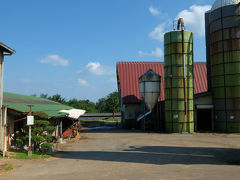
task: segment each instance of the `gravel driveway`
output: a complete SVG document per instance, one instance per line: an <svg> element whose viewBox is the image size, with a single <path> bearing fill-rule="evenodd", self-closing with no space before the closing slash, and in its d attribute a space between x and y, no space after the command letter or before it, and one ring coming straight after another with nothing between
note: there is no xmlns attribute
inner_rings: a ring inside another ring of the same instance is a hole
<svg viewBox="0 0 240 180"><path fill-rule="evenodd" d="M129 131L116 129L114 130L103 130L91 131L83 133L84 138L78 141L66 143L62 147L62 151L58 152L56 160L48 161L30 161L23 163L22 167L8 174L2 179L9 180L46 180L64 180L79 179L86 180L90 179L129 180L150 179L148 180L175 179L209 179L213 180L226 179L240 179L240 135L208 134L194 134L190 135L172 134L145 133L137 131Z"/></svg>

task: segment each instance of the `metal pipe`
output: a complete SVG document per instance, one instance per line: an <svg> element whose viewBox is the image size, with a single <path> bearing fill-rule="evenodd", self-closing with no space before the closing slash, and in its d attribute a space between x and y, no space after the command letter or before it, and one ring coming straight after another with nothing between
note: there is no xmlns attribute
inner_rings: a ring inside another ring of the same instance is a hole
<svg viewBox="0 0 240 180"><path fill-rule="evenodd" d="M28 152L28 156L32 157L30 156L32 156L31 143L31 125L29 125L29 143ZM28 115L31 116L32 114L32 109L31 105L29 105L29 109L30 107Z"/></svg>
<svg viewBox="0 0 240 180"><path fill-rule="evenodd" d="M7 151L6 144L6 135L7 121L7 107L6 106L2 106L3 120L3 129L4 127L3 132L3 157L7 156L6 155L6 149Z"/></svg>
<svg viewBox="0 0 240 180"><path fill-rule="evenodd" d="M186 89L186 69L185 65L186 67L185 58L185 49L184 44L185 46L184 40L185 42L184 37L184 22L183 18L180 18L178 21L178 27L177 25L178 30L180 30L180 26L181 24L182 36L182 48L183 64L183 76L184 92L184 104L185 116L187 113L187 104Z"/></svg>

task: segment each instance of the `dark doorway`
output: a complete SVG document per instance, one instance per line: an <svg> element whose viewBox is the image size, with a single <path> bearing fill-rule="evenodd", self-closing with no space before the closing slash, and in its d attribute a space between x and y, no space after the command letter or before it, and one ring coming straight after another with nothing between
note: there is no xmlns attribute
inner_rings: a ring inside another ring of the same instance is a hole
<svg viewBox="0 0 240 180"><path fill-rule="evenodd" d="M212 125L212 109L197 109L197 130L200 131L211 131L213 130Z"/></svg>

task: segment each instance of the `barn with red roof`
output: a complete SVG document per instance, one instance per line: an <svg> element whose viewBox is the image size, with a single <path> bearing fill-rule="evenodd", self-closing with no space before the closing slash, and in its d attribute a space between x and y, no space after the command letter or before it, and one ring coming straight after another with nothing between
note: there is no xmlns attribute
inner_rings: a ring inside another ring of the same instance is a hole
<svg viewBox="0 0 240 180"><path fill-rule="evenodd" d="M164 130L164 102L165 98L164 87L164 62L117 62L117 70L118 88L121 106L122 120L122 124L123 128L133 128L142 127L141 122L137 121L138 117L142 115L144 110L144 104L141 99L139 87L139 77L151 69L156 73L161 76L161 81L160 94L157 105L154 110L151 114L152 121L146 126L152 130ZM207 122L196 122L196 130L201 130L201 128L204 130L212 130L212 115L213 113L212 98L208 91L207 74L207 70L206 63L202 62L194 62L194 98L196 115L195 121L205 121L207 118ZM201 117L203 113L201 112L204 111L206 116L205 118Z"/></svg>

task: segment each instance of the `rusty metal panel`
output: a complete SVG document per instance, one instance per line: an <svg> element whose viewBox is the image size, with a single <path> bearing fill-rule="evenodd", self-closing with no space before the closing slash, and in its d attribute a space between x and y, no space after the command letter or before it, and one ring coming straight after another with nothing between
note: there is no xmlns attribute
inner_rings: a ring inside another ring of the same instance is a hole
<svg viewBox="0 0 240 180"><path fill-rule="evenodd" d="M210 54L212 55L216 54L220 52L223 52L223 47L224 49L223 43L224 42L220 41L218 42L217 42L211 45L210 48Z"/></svg>
<svg viewBox="0 0 240 180"><path fill-rule="evenodd" d="M214 32L222 29L222 23L221 19L219 19L210 24L210 33L213 33Z"/></svg>
<svg viewBox="0 0 240 180"><path fill-rule="evenodd" d="M222 41L222 30L218 30L220 31L217 31L211 34L210 39L210 44L217 43L215 42Z"/></svg>
<svg viewBox="0 0 240 180"><path fill-rule="evenodd" d="M240 27L231 27L233 28L224 29L223 32L223 39L226 40L231 39L235 39L240 38Z"/></svg>
<svg viewBox="0 0 240 180"><path fill-rule="evenodd" d="M224 51L231 51L240 50L240 39L231 39L229 40L225 40L224 43Z"/></svg>

